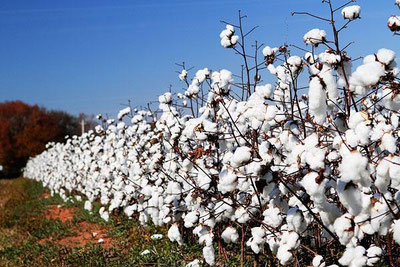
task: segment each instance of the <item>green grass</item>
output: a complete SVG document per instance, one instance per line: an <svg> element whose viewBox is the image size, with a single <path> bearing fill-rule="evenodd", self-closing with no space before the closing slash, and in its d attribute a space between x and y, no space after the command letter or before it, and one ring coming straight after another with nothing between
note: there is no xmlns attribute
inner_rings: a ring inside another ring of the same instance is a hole
<svg viewBox="0 0 400 267"><path fill-rule="evenodd" d="M137 220L128 218L121 214L113 214L107 223L98 216L99 203L93 203L93 211L89 212L83 209L83 202L71 201L64 203L58 195L47 198L43 198L44 189L41 183L22 178L10 180L0 180L0 197L3 201L3 209L0 208L0 266L183 266L195 259L202 259L202 246L188 234L184 235L187 239L184 245L180 246L169 241L167 235L167 228L150 225L145 227L139 224ZM102 228L112 240L111 246L106 248L96 243L89 243L83 247L58 245L57 241L73 236L79 235L79 227L82 222L89 223ZM59 205L66 208L75 208L75 214L71 221L62 222L57 219L46 219L45 212L50 207ZM217 256L217 262L219 266L240 266L240 247L229 245L227 261L221 256ZM153 241L150 237L154 234L163 234L163 239ZM245 266L253 266L253 261L246 257ZM151 250L148 255L140 255L144 250ZM217 243L214 247L218 251Z"/></svg>

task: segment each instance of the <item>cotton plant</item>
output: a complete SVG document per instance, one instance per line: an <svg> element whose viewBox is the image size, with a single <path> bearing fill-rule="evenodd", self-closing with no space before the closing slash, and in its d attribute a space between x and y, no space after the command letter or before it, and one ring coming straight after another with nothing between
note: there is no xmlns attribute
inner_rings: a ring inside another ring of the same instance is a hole
<svg viewBox="0 0 400 267"><path fill-rule="evenodd" d="M118 113L117 120L97 117L102 123L83 135L70 137L63 143L50 143L42 154L30 159L24 171L25 176L40 181L54 194L59 194L66 202L75 192L83 197L85 209L91 211L93 202L98 201L102 206L99 211L100 217L107 221L116 214L123 213L145 225L151 224L167 227L169 240L183 246L185 235L193 235L201 246L205 264L214 265L218 260L218 254L230 243L240 247L240 252L261 255L274 254L280 264L293 265L298 260L296 252L305 248L315 254L311 262L300 262L305 265L321 266L372 266L391 261L389 251L398 251L400 243L399 207L400 203L400 160L398 143L399 133L400 87L395 52L387 48L377 49L374 54L366 55L361 62L353 61L345 49L336 46L334 36L341 37L337 22L346 27L352 23L359 23L361 7L347 4L338 9L332 6L331 1L325 1L333 15L340 12L342 18L328 17L321 20L327 22L325 30L316 28L305 32L303 39L305 48L296 56L289 45L273 46L255 44L256 52L254 58L241 53L236 30L247 36L243 29L228 23L220 36L222 46L235 50L243 59L243 70L240 75L225 69L200 68L191 76L183 64L178 76L184 87L180 93L167 92L159 96L157 111L124 108ZM336 258L325 256L331 250L344 253ZM394 245L389 246L385 239L394 240ZM198 266L201 261L197 260L188 265ZM262 80L269 75L272 81ZM250 65L250 59L254 59L254 66ZM152 239L163 238L159 234Z"/></svg>

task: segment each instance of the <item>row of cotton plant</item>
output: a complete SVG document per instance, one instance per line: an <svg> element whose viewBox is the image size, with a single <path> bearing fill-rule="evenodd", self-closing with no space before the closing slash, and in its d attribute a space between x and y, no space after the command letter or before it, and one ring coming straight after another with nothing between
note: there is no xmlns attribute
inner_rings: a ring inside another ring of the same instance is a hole
<svg viewBox="0 0 400 267"><path fill-rule="evenodd" d="M400 249L400 176L399 133L400 87L394 52L383 48L355 63L339 43L340 32L351 22L360 18L361 7L347 4L338 9L329 1L323 1L329 6L331 17L317 17L331 27L333 40L327 30L313 29L304 34L305 48L300 56L293 55L292 46L271 47L255 43L256 53L248 53L243 40L249 34L242 27L243 16L239 13L239 26L228 24L220 36L222 46L235 51L243 60L242 75L236 76L227 70L213 71L206 68L200 70L190 79L188 70L183 69L178 77L184 83L185 91L176 95L168 92L160 96L158 111L124 109L119 112L117 121L99 118L103 122L93 131L67 139L65 143L49 144L47 150L29 161L25 169L25 176L40 181L54 193L59 193L66 201L70 194L78 193L86 197L85 208L91 211L94 200L101 203L100 216L108 221L112 212L121 211L145 224L167 225L169 239L182 245L188 232L194 235L203 246L204 261L210 265L215 265L217 251L227 259L226 247L228 243L237 243L240 248L242 264L246 255L258 260L260 255L272 255L282 264L324 266L371 266L382 263L395 265ZM261 79L268 72L276 79L272 86ZM334 17L339 11L343 17L344 28L337 25L340 20ZM301 251L306 251L311 257L299 257Z"/></svg>

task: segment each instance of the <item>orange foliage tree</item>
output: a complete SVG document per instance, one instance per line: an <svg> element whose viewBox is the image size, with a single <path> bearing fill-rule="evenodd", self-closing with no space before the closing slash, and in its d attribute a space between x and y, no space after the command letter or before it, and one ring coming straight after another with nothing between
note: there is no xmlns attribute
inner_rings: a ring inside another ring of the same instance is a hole
<svg viewBox="0 0 400 267"><path fill-rule="evenodd" d="M19 175L21 170L25 165L28 158L36 155L42 152L45 148L46 143L53 141L62 142L66 135L79 134L79 123L78 118L64 112L58 111L48 111L44 108L34 105L29 105L21 101L12 101L8 102L0 103L0 163L3 167L2 176L14 176Z"/></svg>

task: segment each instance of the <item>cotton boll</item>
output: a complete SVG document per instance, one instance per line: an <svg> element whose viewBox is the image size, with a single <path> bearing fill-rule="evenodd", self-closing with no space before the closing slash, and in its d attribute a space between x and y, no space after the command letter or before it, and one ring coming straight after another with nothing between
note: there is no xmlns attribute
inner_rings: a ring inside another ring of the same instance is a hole
<svg viewBox="0 0 400 267"><path fill-rule="evenodd" d="M306 44L317 45L325 41L326 36L326 32L324 30L316 29L312 29L304 35L303 39Z"/></svg>
<svg viewBox="0 0 400 267"><path fill-rule="evenodd" d="M376 55L377 60L387 66L391 65L396 57L396 55L394 51L384 48L380 49L379 49Z"/></svg>
<svg viewBox="0 0 400 267"><path fill-rule="evenodd" d="M342 154L342 160L339 166L340 175L342 181L346 183L352 181L361 184L365 186L369 186L371 182L370 180L368 168L368 158L363 156L359 151L355 150L354 151L347 153Z"/></svg>
<svg viewBox="0 0 400 267"><path fill-rule="evenodd" d="M394 220L392 226L391 226L393 233L393 239L396 243L400 245L400 219L396 220Z"/></svg>
<svg viewBox="0 0 400 267"><path fill-rule="evenodd" d="M322 85L318 77L315 77L311 79L309 86L309 109L310 115L315 117L314 118L315 122L319 124L323 124L326 118L327 105L326 104L326 95Z"/></svg>
<svg viewBox="0 0 400 267"><path fill-rule="evenodd" d="M250 148L246 146L241 146L243 147L239 147L235 150L234 154L231 159L231 163L232 167L238 167L243 165L250 161L251 157L251 150Z"/></svg>
<svg viewBox="0 0 400 267"><path fill-rule="evenodd" d="M131 113L131 108L129 107L127 107L119 111L118 115L118 119L121 120L122 120L123 117Z"/></svg>
<svg viewBox="0 0 400 267"><path fill-rule="evenodd" d="M367 251L367 258L368 256L367 265L369 266L373 266L380 261L380 259L383 253L382 249L374 245L371 245Z"/></svg>
<svg viewBox="0 0 400 267"><path fill-rule="evenodd" d="M90 211L92 210L92 204L88 199L86 202L85 200L84 209Z"/></svg>
<svg viewBox="0 0 400 267"><path fill-rule="evenodd" d="M340 259L339 258L339 262L341 265L353 267L361 267L366 265L368 258L364 255L365 253L365 248L361 246L358 246L354 248L352 247L347 247L344 253Z"/></svg>
<svg viewBox="0 0 400 267"><path fill-rule="evenodd" d="M225 169L220 173L219 178L218 189L221 193L225 194L225 193L234 191L237 186L237 176L231 171L229 171Z"/></svg>
<svg viewBox="0 0 400 267"><path fill-rule="evenodd" d="M362 95L366 93L369 88L375 85L379 82L380 78L385 75L385 71L380 62L370 62L370 63L364 64L358 67L355 72L353 72L349 80L350 85L351 85L350 89L356 93Z"/></svg>
<svg viewBox="0 0 400 267"><path fill-rule="evenodd" d="M201 267L201 261L197 259L194 260L189 263L184 266L186 267Z"/></svg>
<svg viewBox="0 0 400 267"><path fill-rule="evenodd" d="M393 32L400 31L400 16L391 16L388 20L387 24L389 29Z"/></svg>
<svg viewBox="0 0 400 267"><path fill-rule="evenodd" d="M351 238L354 236L354 228L352 220L350 214L345 214L340 217L336 219L333 226L336 234L338 236L339 240L342 245L346 245L350 242Z"/></svg>
<svg viewBox="0 0 400 267"><path fill-rule="evenodd" d="M188 213L187 213L184 219L184 225L186 228L190 228L194 226L194 224L198 221L198 217L199 215L197 211L192 211Z"/></svg>
<svg viewBox="0 0 400 267"><path fill-rule="evenodd" d="M229 243L236 243L238 241L239 237L239 235L236 229L231 226L229 226L222 232L221 236L224 241L224 242Z"/></svg>
<svg viewBox="0 0 400 267"><path fill-rule="evenodd" d="M297 208L290 208L287 213L286 221L287 221L288 226L288 230L293 230L299 233L301 233L306 229L307 225L303 215L301 211Z"/></svg>
<svg viewBox="0 0 400 267"><path fill-rule="evenodd" d="M178 225L176 223L172 225L168 231L168 237L172 243L173 242L175 241L181 246L183 244L183 240L181 235L179 231Z"/></svg>
<svg viewBox="0 0 400 267"><path fill-rule="evenodd" d="M264 98L265 99L270 98L272 94L273 90L272 86L271 84L267 84L265 85L257 85L255 90L257 94Z"/></svg>
<svg viewBox="0 0 400 267"><path fill-rule="evenodd" d="M323 257L320 255L316 255L313 259L312 263L313 267L325 267L326 263L323 261Z"/></svg>
<svg viewBox="0 0 400 267"><path fill-rule="evenodd" d="M393 135L389 133L385 133L382 138L382 141L381 145L384 150L386 150L391 153L395 153L397 149L396 144L396 140L393 136Z"/></svg>
<svg viewBox="0 0 400 267"><path fill-rule="evenodd" d="M205 246L203 249L203 256L205 260L209 265L213 266L215 263L215 251L213 247L214 246Z"/></svg>
<svg viewBox="0 0 400 267"><path fill-rule="evenodd" d="M353 20L359 18L360 16L361 7L357 5L351 5L353 6L348 6L342 9L342 14L345 19Z"/></svg>
<svg viewBox="0 0 400 267"><path fill-rule="evenodd" d="M184 68L181 73L180 73L178 77L179 77L179 79L183 81L186 80L187 76L187 72Z"/></svg>

